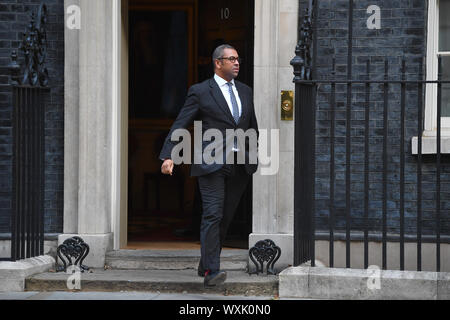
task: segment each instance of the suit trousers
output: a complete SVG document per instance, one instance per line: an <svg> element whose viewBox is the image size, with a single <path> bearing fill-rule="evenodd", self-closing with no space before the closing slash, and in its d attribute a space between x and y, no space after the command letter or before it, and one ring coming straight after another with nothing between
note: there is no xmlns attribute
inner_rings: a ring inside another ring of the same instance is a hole
<svg viewBox="0 0 450 320"><path fill-rule="evenodd" d="M201 255L200 268L204 270L209 270L213 273L220 270L220 255L228 228L233 218L238 205L251 177L245 170L245 166L236 162L236 154L234 164L225 164L221 169L206 175L198 177L198 182L201 195L203 211L200 229Z"/></svg>

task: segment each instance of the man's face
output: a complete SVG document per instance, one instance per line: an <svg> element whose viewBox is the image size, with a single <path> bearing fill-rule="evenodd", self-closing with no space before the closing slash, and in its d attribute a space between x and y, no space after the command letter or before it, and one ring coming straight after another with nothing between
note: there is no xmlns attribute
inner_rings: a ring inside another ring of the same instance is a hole
<svg viewBox="0 0 450 320"><path fill-rule="evenodd" d="M225 48L222 56L220 60L216 60L216 73L223 78L228 81L230 81L238 76L240 66L239 61L239 57L237 51L233 49ZM234 62L229 60L230 56L236 58Z"/></svg>

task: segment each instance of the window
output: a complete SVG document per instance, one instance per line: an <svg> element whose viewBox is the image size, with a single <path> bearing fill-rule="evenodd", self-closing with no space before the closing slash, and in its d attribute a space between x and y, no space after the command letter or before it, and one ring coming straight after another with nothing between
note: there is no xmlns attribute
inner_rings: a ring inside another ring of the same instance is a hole
<svg viewBox="0 0 450 320"><path fill-rule="evenodd" d="M450 15L450 0L429 0L428 3L427 51L426 80L438 80L438 58L442 57L442 80L450 80L450 21L448 18ZM436 154L437 150L436 136L437 134L437 84L426 84L426 95L424 120L424 130L422 134L422 154ZM450 84L442 84L441 105L441 153L450 154ZM418 154L418 137L412 137L412 154Z"/></svg>
<svg viewBox="0 0 450 320"><path fill-rule="evenodd" d="M436 80L438 77L438 57L442 57L442 80L450 80L450 21L448 17L450 14L450 0L429 0L428 17L427 57L427 80ZM425 127L424 136L436 136L437 121L436 119L437 109L437 85L432 85L428 84L426 92ZM450 136L450 84L442 84L441 107L442 105L441 113L442 117L441 120L442 136Z"/></svg>

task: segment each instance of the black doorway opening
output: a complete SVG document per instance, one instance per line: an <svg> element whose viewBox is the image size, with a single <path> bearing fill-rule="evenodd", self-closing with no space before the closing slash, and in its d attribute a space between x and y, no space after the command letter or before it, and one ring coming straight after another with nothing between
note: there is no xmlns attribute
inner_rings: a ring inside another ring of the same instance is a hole
<svg viewBox="0 0 450 320"><path fill-rule="evenodd" d="M176 166L174 176L165 176L160 173L161 162L158 158L164 139L184 102L187 90L190 85L205 80L213 75L211 55L215 47L224 43L229 43L236 47L244 62L238 79L253 87L254 0L238 1L234 0L220 1L203 0L169 1L131 1L129 15L129 121L128 242L186 242L199 243L199 228L202 211L200 195L197 184L197 179L189 176L189 165ZM252 228L252 182L242 197L224 246L238 248L248 248L248 237Z"/></svg>

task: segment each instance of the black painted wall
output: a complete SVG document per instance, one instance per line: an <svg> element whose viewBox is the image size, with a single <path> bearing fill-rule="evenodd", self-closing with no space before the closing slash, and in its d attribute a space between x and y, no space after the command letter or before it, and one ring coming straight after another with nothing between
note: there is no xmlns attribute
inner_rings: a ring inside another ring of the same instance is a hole
<svg viewBox="0 0 450 320"><path fill-rule="evenodd" d="M45 233L61 233L63 226L63 185L64 179L63 175L64 169L63 165L64 131L64 0L0 0L0 7L0 233L10 232L12 169L12 131L11 127L12 107L11 89L8 85L9 73L6 67L11 61L10 57L12 50L17 50L30 19L31 12L36 12L41 2L46 3L49 13L47 32L48 42L48 53L46 66L49 72L51 93L47 100L45 120ZM19 62L23 59L23 55L19 53Z"/></svg>
<svg viewBox="0 0 450 320"><path fill-rule="evenodd" d="M371 61L371 79L380 80L384 78L385 59L389 64L389 79L400 79L401 61L406 60L406 77L410 80L418 79L421 68L420 62L422 57L425 61L426 52L427 0L354 0L352 75L353 79L364 79L367 59ZM347 79L348 17L348 0L319 0L317 70L319 79L331 79L333 56L336 60L336 79ZM318 104L316 127L316 228L322 230L329 230L330 197L330 129L331 125L330 96L330 85L320 85L317 98ZM366 109L364 85L354 85L352 96L351 123L351 223L353 231L362 231L364 226L364 122ZM381 231L382 225L383 201L382 185L383 117L383 85L371 85L370 118L370 162L369 231ZM387 215L387 233L399 234L400 224L400 85L391 85L389 91L388 132ZM416 86L408 86L406 97L406 126L405 149L406 154L405 177L405 233L416 234L417 216L417 156L411 155L411 138L418 135L418 99ZM335 157L336 175L334 208L336 216L336 230L345 230L346 196L345 164L346 158L346 85L337 85L337 96L335 142ZM426 156L423 168L423 234L435 234L436 192L436 156ZM450 205L450 172L448 156L443 156L443 166L441 176L441 233L450 235L450 229L448 209ZM381 30L371 30L367 29L367 9L371 4L381 7ZM308 5L308 1L301 1L302 12Z"/></svg>

